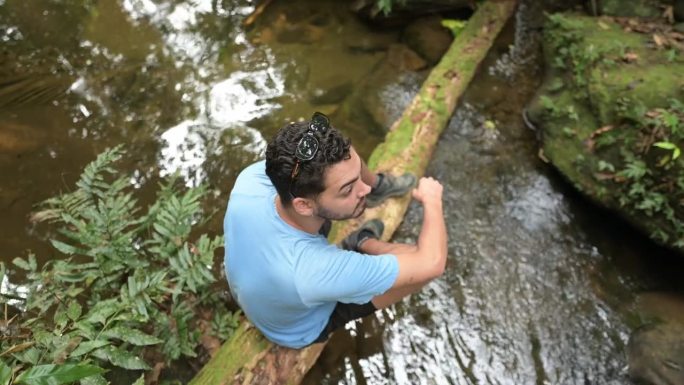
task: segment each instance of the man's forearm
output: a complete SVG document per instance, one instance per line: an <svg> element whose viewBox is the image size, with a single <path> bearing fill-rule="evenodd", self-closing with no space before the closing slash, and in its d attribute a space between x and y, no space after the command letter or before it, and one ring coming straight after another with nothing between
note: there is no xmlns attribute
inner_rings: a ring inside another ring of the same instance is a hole
<svg viewBox="0 0 684 385"><path fill-rule="evenodd" d="M405 253L412 253L417 251L417 246L408 244L398 243L390 243L382 241L377 239L372 238L367 240L361 244L360 250L364 253L372 255L390 254Z"/></svg>
<svg viewBox="0 0 684 385"><path fill-rule="evenodd" d="M417 245L419 254L425 258L430 258L430 262L443 266L446 262L447 250L447 235L441 200L424 204L423 224L419 236Z"/></svg>

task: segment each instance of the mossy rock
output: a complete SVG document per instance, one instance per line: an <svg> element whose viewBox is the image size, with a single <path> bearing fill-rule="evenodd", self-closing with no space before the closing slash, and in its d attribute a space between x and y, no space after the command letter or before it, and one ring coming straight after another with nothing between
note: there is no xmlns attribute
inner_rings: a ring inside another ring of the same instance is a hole
<svg viewBox="0 0 684 385"><path fill-rule="evenodd" d="M684 53L656 47L650 34L627 32L610 18L596 18L573 14L556 14L550 16L545 28L544 55L547 66L546 79L528 109L529 117L542 132L544 156L575 186L598 203L615 210L660 243L684 251L684 165L679 153L684 145Z"/></svg>
<svg viewBox="0 0 684 385"><path fill-rule="evenodd" d="M601 15L628 17L654 18L660 16L662 12L660 1L656 0L602 0L598 2L598 10Z"/></svg>

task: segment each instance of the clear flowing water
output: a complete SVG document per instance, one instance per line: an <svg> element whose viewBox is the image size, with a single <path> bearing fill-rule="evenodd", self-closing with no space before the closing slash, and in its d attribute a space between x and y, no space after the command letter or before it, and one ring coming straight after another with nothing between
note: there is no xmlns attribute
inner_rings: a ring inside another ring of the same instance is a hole
<svg viewBox="0 0 684 385"><path fill-rule="evenodd" d="M682 292L682 284L673 269L681 271L681 258L651 244L612 216L579 197L538 155L536 135L525 126L520 114L542 79L543 70L538 64L540 9L530 9L528 1L520 7L514 24L508 27L476 77L441 138L427 173L441 180L445 188L445 209L449 238L449 261L444 275L399 304L337 333L304 383L313 384L628 384L626 348L634 318L635 297L641 292L658 291ZM401 242L415 242L420 227L421 209L413 205L394 239Z"/></svg>
<svg viewBox="0 0 684 385"><path fill-rule="evenodd" d="M208 183L214 195L209 205L222 210L238 171L261 156L267 139L287 122L310 117L316 109L336 117L337 104L312 104L312 95L341 78L354 86L386 55L382 49L357 50L354 43L372 38L387 44L398 41L398 30L374 31L353 16L345 2L278 1L269 6L252 29L241 24L256 8L251 1L171 0L70 1L0 0L0 182L0 224L2 260L9 261L31 249L42 259L51 259L54 253L45 240L49 230L30 223L28 218L36 203L72 188L84 166L105 148L123 144L130 154L122 166L133 173L132 184L139 189L143 200L150 199L160 177L179 171L189 185ZM359 153L366 156L382 138L381 133L363 131L353 126L345 132L353 138ZM209 231L221 232L221 214L208 224ZM347 128L344 120L333 119L336 125Z"/></svg>
<svg viewBox="0 0 684 385"><path fill-rule="evenodd" d="M123 143L130 152L124 163L143 199L150 198L159 178L178 170L189 184L208 183L213 193L208 204L222 210L237 172L261 155L265 142L284 122L308 117L315 108L333 115L333 122L349 134L362 155L367 156L382 137L336 117L338 103L314 104L310 96L336 79L345 79L355 87L385 55L383 49L359 49L357 42L372 37L383 44L399 40L398 30L379 31L368 28L348 13L346 1L274 1L252 30L240 24L255 8L250 1L177 0L66 1L0 0L0 195L1 260L8 261L32 248L43 261L56 255L46 242L51 229L29 223L28 217L36 202L71 189L83 166L105 148ZM625 346L634 321L635 296L646 291L684 292L677 273L683 271L681 258L658 248L618 220L582 199L537 156L537 135L525 127L519 115L541 79L537 44L542 7L525 2L490 54L443 135L428 171L445 184L445 206L450 240L447 272L416 295L335 335L304 383L311 384L627 384ZM397 115L417 90L421 75L410 75L381 91L388 110ZM395 239L413 243L420 227L420 208L412 206ZM207 232L221 232L220 213L205 227Z"/></svg>

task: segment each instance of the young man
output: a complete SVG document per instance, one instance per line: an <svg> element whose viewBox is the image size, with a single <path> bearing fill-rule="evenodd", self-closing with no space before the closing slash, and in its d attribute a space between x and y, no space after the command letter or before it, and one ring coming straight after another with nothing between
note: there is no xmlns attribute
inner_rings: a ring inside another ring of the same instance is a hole
<svg viewBox="0 0 684 385"><path fill-rule="evenodd" d="M315 113L310 122L292 123L281 129L267 147L266 160L253 164L241 172L231 193L224 222L226 241L225 267L231 292L249 320L270 340L286 347L299 348L325 340L333 330L354 319L363 317L394 303L443 273L447 254L447 238L442 209L442 185L431 178L421 178L412 196L423 204L423 225L416 245L386 243L379 240L383 230L382 222L378 220L369 221L343 241L344 250L328 243L322 232L331 220L342 220L360 216L369 203L376 205L387 197L406 193L415 184L415 177L408 175L400 177L371 173L350 144L329 122L323 114Z"/></svg>

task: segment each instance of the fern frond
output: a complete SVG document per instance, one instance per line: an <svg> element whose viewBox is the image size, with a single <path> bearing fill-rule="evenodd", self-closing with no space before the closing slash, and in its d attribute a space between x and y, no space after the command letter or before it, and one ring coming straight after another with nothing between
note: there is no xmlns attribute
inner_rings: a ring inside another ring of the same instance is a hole
<svg viewBox="0 0 684 385"><path fill-rule="evenodd" d="M86 166L76 186L86 194L90 196L99 196L105 192L109 185L104 180L104 174L114 174L117 172L110 166L115 162L119 160L124 154L123 145L118 146L106 150L102 153L92 162Z"/></svg>

